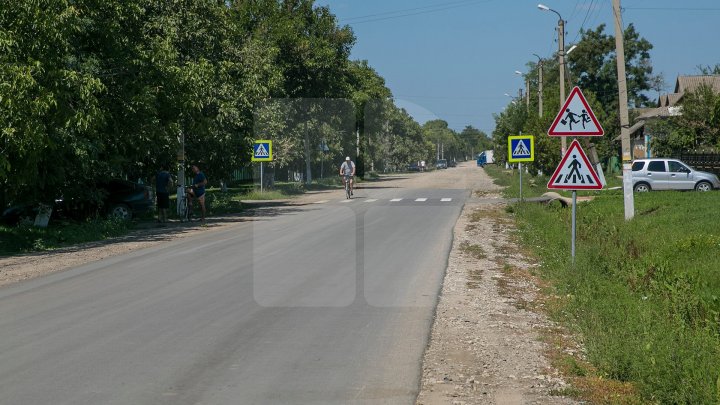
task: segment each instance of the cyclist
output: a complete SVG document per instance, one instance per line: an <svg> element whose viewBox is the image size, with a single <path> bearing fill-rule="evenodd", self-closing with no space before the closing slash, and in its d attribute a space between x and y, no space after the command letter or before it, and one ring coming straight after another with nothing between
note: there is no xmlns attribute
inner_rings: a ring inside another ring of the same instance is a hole
<svg viewBox="0 0 720 405"><path fill-rule="evenodd" d="M197 165L193 165L192 170L195 174L192 185L189 189L188 192L190 198L188 199L189 207L190 212L192 212L192 201L196 199L199 203L201 208L201 218L202 224L205 224L205 215L206 211L205 204L205 186L207 183L207 178Z"/></svg>
<svg viewBox="0 0 720 405"><path fill-rule="evenodd" d="M349 182L350 191L350 195L353 196L353 178L355 174L356 169L354 163L348 155L342 164L339 173L343 178L345 182Z"/></svg>

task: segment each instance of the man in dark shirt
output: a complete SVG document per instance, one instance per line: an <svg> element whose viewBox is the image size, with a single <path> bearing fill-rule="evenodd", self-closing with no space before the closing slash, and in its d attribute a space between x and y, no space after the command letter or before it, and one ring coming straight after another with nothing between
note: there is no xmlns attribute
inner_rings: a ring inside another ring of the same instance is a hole
<svg viewBox="0 0 720 405"><path fill-rule="evenodd" d="M205 215L206 211L205 204L205 187L207 183L207 178L197 165L193 165L192 170L195 174L193 181L192 188L192 192L194 199L198 201L200 205L201 209L201 216L202 224L205 224ZM192 206L189 207L192 209Z"/></svg>
<svg viewBox="0 0 720 405"><path fill-rule="evenodd" d="M167 223L167 213L169 206L169 192L172 185L171 174L163 167L158 173L156 177L156 190L158 214L158 223Z"/></svg>

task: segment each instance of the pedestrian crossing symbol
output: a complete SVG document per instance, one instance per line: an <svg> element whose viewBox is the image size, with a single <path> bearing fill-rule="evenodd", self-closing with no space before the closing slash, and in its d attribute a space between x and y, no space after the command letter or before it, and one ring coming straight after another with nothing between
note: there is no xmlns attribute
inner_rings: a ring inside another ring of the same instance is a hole
<svg viewBox="0 0 720 405"><path fill-rule="evenodd" d="M547 187L549 189L584 190L588 190L603 189L602 184L582 148L577 140L573 140L565 155L549 181Z"/></svg>
<svg viewBox="0 0 720 405"><path fill-rule="evenodd" d="M534 136L530 135L521 135L517 136L508 136L508 162L512 163L519 162L527 162L534 161Z"/></svg>
<svg viewBox="0 0 720 405"><path fill-rule="evenodd" d="M253 146L253 154L252 161L272 161L273 156L272 153L272 141L268 140L256 140Z"/></svg>

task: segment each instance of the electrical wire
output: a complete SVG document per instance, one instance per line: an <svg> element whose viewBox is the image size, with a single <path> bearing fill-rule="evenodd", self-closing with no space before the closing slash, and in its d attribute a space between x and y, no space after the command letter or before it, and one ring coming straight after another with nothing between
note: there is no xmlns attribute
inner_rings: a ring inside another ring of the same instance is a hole
<svg viewBox="0 0 720 405"><path fill-rule="evenodd" d="M352 25L401 18L418 15L438 12L456 8L471 6L490 2L495 0L464 0L454 2L438 4L434 5L398 10L382 13L371 14L365 16L342 19L342 23Z"/></svg>

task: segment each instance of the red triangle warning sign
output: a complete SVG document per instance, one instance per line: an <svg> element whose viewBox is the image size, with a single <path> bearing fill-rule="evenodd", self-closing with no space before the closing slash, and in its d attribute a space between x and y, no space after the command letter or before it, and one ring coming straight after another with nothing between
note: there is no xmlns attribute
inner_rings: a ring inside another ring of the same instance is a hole
<svg viewBox="0 0 720 405"><path fill-rule="evenodd" d="M573 140L565 155L547 184L547 189L587 190L602 189L603 185L589 161L586 155L577 140Z"/></svg>
<svg viewBox="0 0 720 405"><path fill-rule="evenodd" d="M580 88L576 86L572 90L553 122L548 131L548 136L604 136L604 131L586 100Z"/></svg>

